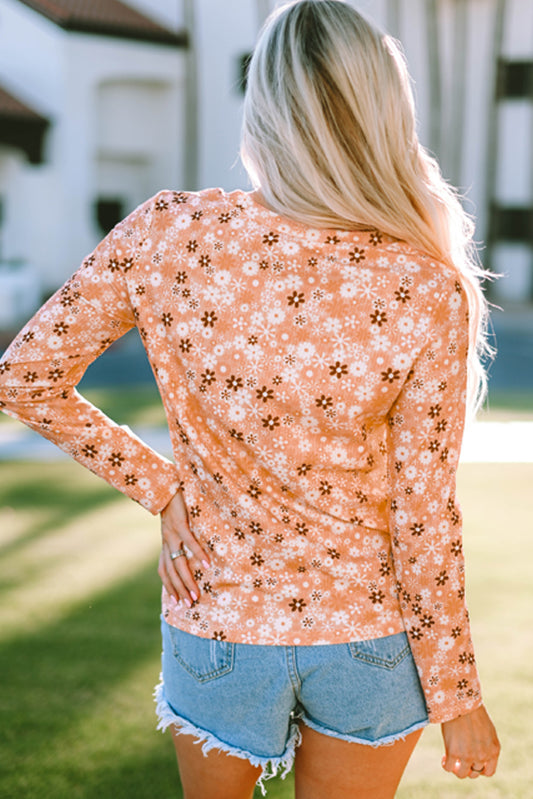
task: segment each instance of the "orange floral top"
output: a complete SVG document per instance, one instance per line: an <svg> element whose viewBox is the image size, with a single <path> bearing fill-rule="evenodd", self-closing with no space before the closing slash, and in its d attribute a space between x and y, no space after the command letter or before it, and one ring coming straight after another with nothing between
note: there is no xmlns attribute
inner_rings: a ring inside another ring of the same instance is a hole
<svg viewBox="0 0 533 799"><path fill-rule="evenodd" d="M227 194L218 189L194 193L160 192L117 226L24 328L0 361L0 407L36 430L156 515L179 489L183 491L193 531L212 553L212 568L195 570L202 594L190 609L162 600L169 623L198 636L255 644L324 644L379 637L407 630L432 721L446 720L472 710L481 703L465 601L460 511L455 501L455 480L463 430L466 382L467 304L457 273L428 256L377 231L355 232L310 228L271 212L241 190ZM152 365L167 415L175 462L171 463L81 397L74 388L90 363L133 325L138 328Z"/></svg>

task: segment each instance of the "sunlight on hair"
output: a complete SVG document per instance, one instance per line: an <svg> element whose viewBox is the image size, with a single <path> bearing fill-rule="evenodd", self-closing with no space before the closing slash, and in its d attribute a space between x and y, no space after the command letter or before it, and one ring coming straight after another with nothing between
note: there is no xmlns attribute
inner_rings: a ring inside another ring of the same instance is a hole
<svg viewBox="0 0 533 799"><path fill-rule="evenodd" d="M259 190L266 204L279 214L311 226L352 230L375 229L402 240L455 270L468 298L470 339L468 366L468 398L470 410L478 409L486 393L486 378L480 357L491 354L486 333L488 306L479 282L490 275L482 269L473 239L474 223L462 207L457 192L444 181L437 162L418 141L414 101L407 67L399 43L374 26L343 0L297 0L276 10L265 24L250 65L244 111L241 157L255 189Z"/></svg>

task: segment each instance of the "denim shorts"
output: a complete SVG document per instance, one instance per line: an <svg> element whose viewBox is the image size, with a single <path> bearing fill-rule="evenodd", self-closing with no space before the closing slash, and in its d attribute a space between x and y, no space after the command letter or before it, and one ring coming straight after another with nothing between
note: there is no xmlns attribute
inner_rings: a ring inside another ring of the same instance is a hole
<svg viewBox="0 0 533 799"><path fill-rule="evenodd" d="M178 733L193 735L206 753L213 748L247 760L263 769L259 784L264 793L263 781L281 771L283 777L292 769L295 749L300 740L299 727L300 722L323 734L356 743L377 746L389 744L428 724L426 704L405 632L376 639L340 644L308 646L287 646L242 644L197 637L169 625L163 620L162 680L155 692L160 730L174 725Z"/></svg>

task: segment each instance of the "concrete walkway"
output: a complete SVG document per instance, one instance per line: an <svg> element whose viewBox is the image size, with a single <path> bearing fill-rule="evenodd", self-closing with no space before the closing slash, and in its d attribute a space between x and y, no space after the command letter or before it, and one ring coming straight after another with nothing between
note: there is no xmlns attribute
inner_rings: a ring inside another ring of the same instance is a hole
<svg viewBox="0 0 533 799"><path fill-rule="evenodd" d="M516 421L498 422L478 421L471 424L466 431L462 449L461 462L469 463L503 463L507 462L518 463L533 463L533 421Z"/></svg>
<svg viewBox="0 0 533 799"><path fill-rule="evenodd" d="M464 463L488 462L503 463L507 462L520 463L533 463L533 421L518 421L496 422L477 421L470 425L465 435L461 459ZM0 429L0 461L21 460L49 461L67 457L62 451L34 432L20 424L1 424ZM167 456L171 455L169 436L164 428L137 428L135 433L157 451Z"/></svg>

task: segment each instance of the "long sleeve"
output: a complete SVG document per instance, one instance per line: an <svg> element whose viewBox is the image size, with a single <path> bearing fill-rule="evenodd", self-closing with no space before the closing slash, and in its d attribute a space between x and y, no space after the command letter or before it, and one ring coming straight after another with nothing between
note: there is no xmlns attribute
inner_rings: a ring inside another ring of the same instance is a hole
<svg viewBox="0 0 533 799"><path fill-rule="evenodd" d="M389 477L391 486L391 520L392 548L403 616L424 691L431 721L440 722L464 714L481 704L481 695L472 646L465 596L465 573L462 549L461 513L455 499L456 474L464 426L466 387L466 364L468 345L467 300L460 284L451 281L449 290L440 296L439 303L433 314L433 327L389 415L390 435Z"/></svg>
<svg viewBox="0 0 533 799"><path fill-rule="evenodd" d="M0 409L31 427L99 476L156 515L168 503L178 488L176 467L137 438L131 431L116 424L79 394L75 388L89 365L111 344L135 325L135 308L131 300L126 278L129 271L142 269L150 253L150 223L153 201L148 201L118 225L83 263L80 268L31 319L8 348L0 362Z"/></svg>

